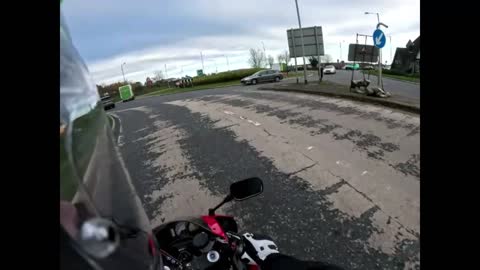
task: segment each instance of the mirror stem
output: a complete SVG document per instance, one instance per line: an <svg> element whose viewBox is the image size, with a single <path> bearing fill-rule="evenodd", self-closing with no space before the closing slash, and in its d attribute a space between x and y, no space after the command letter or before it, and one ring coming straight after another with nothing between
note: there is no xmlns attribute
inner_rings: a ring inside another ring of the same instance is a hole
<svg viewBox="0 0 480 270"><path fill-rule="evenodd" d="M208 215L212 216L210 215L215 215L215 210L216 210L226 203L234 199L233 198L233 197L230 193L222 202L215 207L214 208L210 208L208 214Z"/></svg>

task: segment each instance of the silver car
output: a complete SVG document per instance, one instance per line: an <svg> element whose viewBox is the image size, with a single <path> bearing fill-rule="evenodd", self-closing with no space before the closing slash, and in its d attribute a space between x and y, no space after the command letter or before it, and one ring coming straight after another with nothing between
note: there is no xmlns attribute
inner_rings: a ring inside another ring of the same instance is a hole
<svg viewBox="0 0 480 270"><path fill-rule="evenodd" d="M332 65L328 65L324 68L323 73L326 74L335 74L336 72L336 70L334 66Z"/></svg>
<svg viewBox="0 0 480 270"><path fill-rule="evenodd" d="M254 85L261 82L268 82L272 81L277 82L283 79L283 75L280 71L274 70L261 70L249 76L242 79L241 78L241 83L244 85L250 84Z"/></svg>

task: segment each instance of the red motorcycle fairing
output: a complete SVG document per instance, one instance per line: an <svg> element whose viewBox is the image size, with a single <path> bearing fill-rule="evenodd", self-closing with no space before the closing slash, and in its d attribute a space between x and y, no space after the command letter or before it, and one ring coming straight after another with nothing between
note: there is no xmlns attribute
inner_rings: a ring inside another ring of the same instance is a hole
<svg viewBox="0 0 480 270"><path fill-rule="evenodd" d="M218 215L214 215L212 216L201 216L202 220L206 223L213 233L221 237L227 241L228 241L228 239L225 233L225 231L232 231L236 233L238 232L237 224L232 216ZM259 270L259 269L258 265L248 265L248 270Z"/></svg>
<svg viewBox="0 0 480 270"><path fill-rule="evenodd" d="M227 241L229 240L225 234L224 230L220 224L217 220L217 217L224 217L233 219L233 217L225 216L219 216L216 215L212 216L201 216L202 219L208 226L213 233L221 237Z"/></svg>

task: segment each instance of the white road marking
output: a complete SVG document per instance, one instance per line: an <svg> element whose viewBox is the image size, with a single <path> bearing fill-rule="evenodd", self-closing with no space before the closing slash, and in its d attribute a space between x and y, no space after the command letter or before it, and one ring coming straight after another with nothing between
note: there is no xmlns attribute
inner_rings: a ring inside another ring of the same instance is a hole
<svg viewBox="0 0 480 270"><path fill-rule="evenodd" d="M351 165L347 162L342 160L338 160L337 162L336 160L336 164L342 167L344 167L349 168L350 166Z"/></svg>
<svg viewBox="0 0 480 270"><path fill-rule="evenodd" d="M112 128L112 132L115 128L115 120L111 114L107 114L107 116L111 119L112 119L113 124L111 130Z"/></svg>
<svg viewBox="0 0 480 270"><path fill-rule="evenodd" d="M248 122L256 126L260 126L261 124L258 122L248 119L247 122Z"/></svg>
<svg viewBox="0 0 480 270"><path fill-rule="evenodd" d="M224 111L224 113L230 115L234 115L234 113L230 111Z"/></svg>

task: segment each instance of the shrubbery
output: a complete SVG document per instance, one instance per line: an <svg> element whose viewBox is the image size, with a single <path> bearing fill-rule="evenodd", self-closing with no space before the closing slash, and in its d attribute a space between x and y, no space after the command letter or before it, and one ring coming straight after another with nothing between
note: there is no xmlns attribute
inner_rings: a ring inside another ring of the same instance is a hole
<svg viewBox="0 0 480 270"><path fill-rule="evenodd" d="M196 86L208 84L218 83L230 81L235 80L239 80L243 78L251 75L256 72L260 70L262 70L262 68L252 68L248 69L241 69L232 71L222 72L216 74L203 76L198 77L198 76L193 78L193 85Z"/></svg>

